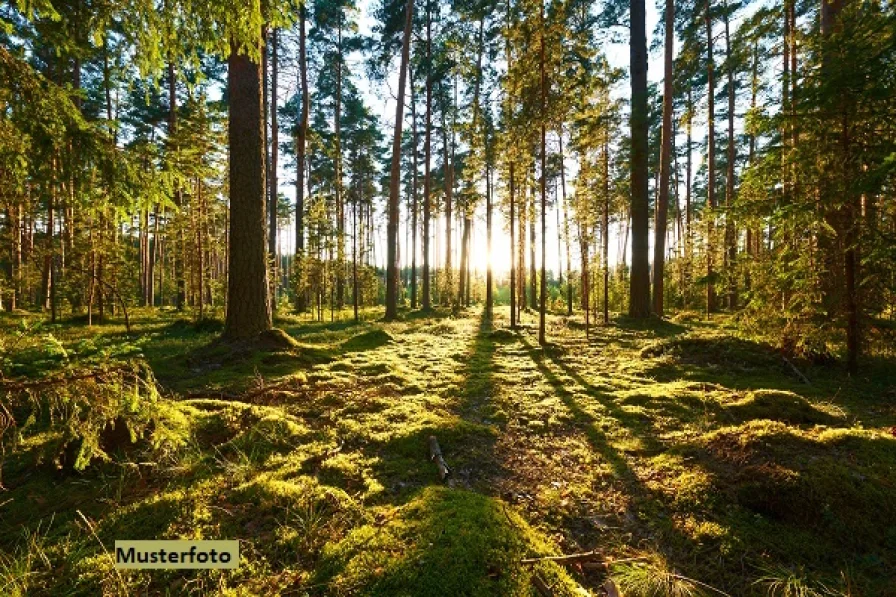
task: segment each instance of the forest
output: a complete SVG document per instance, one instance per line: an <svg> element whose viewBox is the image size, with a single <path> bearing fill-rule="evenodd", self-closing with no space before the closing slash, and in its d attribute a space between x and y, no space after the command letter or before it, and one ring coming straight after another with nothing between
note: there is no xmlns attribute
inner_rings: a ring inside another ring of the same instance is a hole
<svg viewBox="0 0 896 597"><path fill-rule="evenodd" d="M896 597L896 3L889 0L319 0L0 0L0 595L378 595ZM116 540L239 540L239 565L231 569L123 569L117 565Z"/></svg>

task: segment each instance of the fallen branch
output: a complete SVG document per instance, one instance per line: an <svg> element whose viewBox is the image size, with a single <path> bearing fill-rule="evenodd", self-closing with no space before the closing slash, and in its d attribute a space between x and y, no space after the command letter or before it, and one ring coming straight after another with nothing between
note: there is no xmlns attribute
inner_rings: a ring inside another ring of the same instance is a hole
<svg viewBox="0 0 896 597"><path fill-rule="evenodd" d="M438 442L435 436L429 436L430 460L436 463L439 473L440 479L444 481L452 472L446 463L441 452Z"/></svg>
<svg viewBox="0 0 896 597"><path fill-rule="evenodd" d="M531 578L532 583L542 597L553 597L554 593L551 588L541 576L535 573Z"/></svg>
<svg viewBox="0 0 896 597"><path fill-rule="evenodd" d="M614 560L602 560L602 556L601 552L594 550L594 551L558 556L547 556L532 558L528 558L521 560L521 565L533 565L545 561L551 561L563 565L582 564L588 568L605 568L617 564L644 560L644 557L637 557Z"/></svg>
<svg viewBox="0 0 896 597"><path fill-rule="evenodd" d="M521 560L521 564L526 565L531 565L546 561L552 561L561 564L571 564L594 561L602 558L602 553L595 551L581 553L557 556L548 556L533 558L528 558Z"/></svg>
<svg viewBox="0 0 896 597"><path fill-rule="evenodd" d="M781 355L786 364L790 367L795 374L807 385L811 385L811 383L807 377L785 356Z"/></svg>

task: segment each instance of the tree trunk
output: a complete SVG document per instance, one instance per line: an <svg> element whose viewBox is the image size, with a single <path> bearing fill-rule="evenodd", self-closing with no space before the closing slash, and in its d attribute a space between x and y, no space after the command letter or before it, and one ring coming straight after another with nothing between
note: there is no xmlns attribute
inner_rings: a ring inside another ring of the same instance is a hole
<svg viewBox="0 0 896 597"><path fill-rule="evenodd" d="M446 281L445 288L445 295L441 301L445 305L451 305L453 301L452 236L453 170L452 160L449 154L449 146L448 131L445 118L445 107L442 111L443 153L444 186L445 198L445 268Z"/></svg>
<svg viewBox="0 0 896 597"><path fill-rule="evenodd" d="M736 229L733 214L733 207L735 199L735 161L736 157L735 148L734 118L735 102L734 75L734 67L731 49L729 14L726 6L724 21L725 30L728 94L727 98L728 102L728 131L726 189L725 244L725 267L728 280L728 307L731 311L737 308L737 279L734 271L737 253L736 240Z"/></svg>
<svg viewBox="0 0 896 597"><path fill-rule="evenodd" d="M412 220L411 227L411 264L410 279L411 309L417 309L417 246L418 224L418 199L417 195L418 187L418 142L415 93L413 71L409 62L408 67L412 129L412 167L411 216Z"/></svg>
<svg viewBox="0 0 896 597"><path fill-rule="evenodd" d="M423 230L422 249L423 255L422 288L422 307L425 312L431 310L430 263L431 177L432 95L431 38L431 17L429 0L426 1L426 55L427 59L426 74L426 120L424 136L424 186L423 209Z"/></svg>
<svg viewBox="0 0 896 597"><path fill-rule="evenodd" d="M573 311L573 289L571 275L571 263L570 232L569 219L567 205L567 199L565 175L565 164L563 150L563 131L561 126L559 147L561 167L560 173L561 177L561 203L563 215L563 238L565 246L567 293L567 315L572 317Z"/></svg>
<svg viewBox="0 0 896 597"><path fill-rule="evenodd" d="M631 61L631 178L632 262L630 284L629 313L630 317L643 318L648 317L650 313L650 287L648 253L648 124L647 93L647 59L645 9L644 0L631 0L631 45L630 49Z"/></svg>
<svg viewBox="0 0 896 597"><path fill-rule="evenodd" d="M337 306L341 308L344 304L345 239L345 216L344 199L342 187L343 182L341 140L341 116L343 75L342 71L343 53L342 20L344 16L340 7L337 19L337 36L336 94L334 110L335 176L336 212L337 224L337 267L335 284L336 300ZM395 243L397 251L398 242L397 229L398 225L396 215L396 232ZM402 87L400 94L403 101L404 88ZM396 124L397 129L401 130L401 124ZM396 203L396 214L398 208ZM396 279L396 289L398 284Z"/></svg>
<svg viewBox="0 0 896 597"><path fill-rule="evenodd" d="M661 318L664 314L664 281L665 247L667 224L667 215L669 200L672 132L672 116L673 106L672 97L674 41L674 0L665 0L664 76L663 83L663 96L659 193L655 216L655 231L653 277L653 310Z"/></svg>
<svg viewBox="0 0 896 597"><path fill-rule="evenodd" d="M708 107L707 124L708 128L707 143L708 147L707 170L707 202L709 209L707 218L706 259L707 282L706 293L706 309L709 314L716 310L716 297L713 276L713 245L714 223L716 203L715 196L715 134L714 121L715 117L714 106L714 68L711 5L710 0L706 0L705 19L707 42L707 78L708 90L707 95Z"/></svg>
<svg viewBox="0 0 896 597"><path fill-rule="evenodd" d="M610 198L609 175L609 130L605 129L604 133L603 156L604 175L603 179L604 185L603 218L602 225L603 259L602 257L603 269L603 323L608 325L609 321L608 310L609 288L609 204Z"/></svg>
<svg viewBox="0 0 896 597"><path fill-rule="evenodd" d="M279 260L277 246L278 225L277 221L278 199L278 177L277 173L279 136L277 116L278 55L278 31L275 27L271 32L271 60L270 113L271 139L269 177L268 185L269 193L268 258L271 264L270 282L271 284L270 297L272 313L276 311L277 294L279 274Z"/></svg>
<svg viewBox="0 0 896 597"><path fill-rule="evenodd" d="M386 313L385 317L388 322L397 318L398 281L398 241L401 137L403 118L404 99L409 58L410 41L412 22L413 0L408 0L404 30L399 77L399 89L396 107L396 114L391 167L390 174L390 191L388 207L387 252Z"/></svg>
<svg viewBox="0 0 896 597"><path fill-rule="evenodd" d="M176 227L176 249L174 253L174 275L176 282L176 297L175 304L178 311L182 311L184 306L185 294L184 266L182 257L183 253L182 247L184 242L183 233L183 228L180 216L183 202L181 186L176 184L174 190L174 203L177 209L178 221ZM177 151L173 138L177 131L177 104L175 68L173 60L169 58L168 66L169 104L168 127L169 145L168 150L176 155ZM100 288L100 297L102 297L103 290Z"/></svg>
<svg viewBox="0 0 896 597"><path fill-rule="evenodd" d="M232 340L252 337L272 328L272 317L268 295L265 237L265 201L264 128L262 102L262 82L260 65L254 62L233 43L228 63L229 123L228 127L230 191L228 273L228 297L224 337Z"/></svg>
<svg viewBox="0 0 896 597"><path fill-rule="evenodd" d="M541 162L540 166L541 172L540 190L541 196L541 270L539 316L539 343L543 346L546 342L546 312L547 290L546 267L547 258L546 243L546 214L547 210L546 193L547 172L546 167L546 122L547 118L546 105L545 46L545 35L546 31L544 15L544 5L542 1L541 5L540 28L540 100L541 140L540 154Z"/></svg>
<svg viewBox="0 0 896 597"><path fill-rule="evenodd" d="M517 324L517 292L516 281L517 275L516 242L515 215L515 191L514 162L511 158L509 166L509 218L510 240L510 262L511 266L510 273L510 321L511 329L515 329Z"/></svg>
<svg viewBox="0 0 896 597"><path fill-rule="evenodd" d="M299 9L299 60L301 91L301 121L298 128L296 154L297 167L296 182L296 193L295 268L296 272L295 307L296 311L301 313L306 310L306 295L303 283L305 254L304 191L306 141L310 109L307 73L306 38L305 32L306 6L303 2Z"/></svg>

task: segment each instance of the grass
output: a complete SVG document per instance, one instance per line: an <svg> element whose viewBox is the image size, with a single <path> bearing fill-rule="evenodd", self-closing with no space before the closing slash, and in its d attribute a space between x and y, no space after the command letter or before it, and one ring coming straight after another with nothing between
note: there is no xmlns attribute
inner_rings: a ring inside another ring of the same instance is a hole
<svg viewBox="0 0 896 597"><path fill-rule="evenodd" d="M236 350L214 343L221 324L137 310L130 336L115 320L92 328L76 321L49 326L32 315L0 315L0 353L6 378L23 379L137 358L147 361L162 389L154 409L164 413L150 440L141 439L76 473L40 457L60 437L47 419L20 432L5 456L0 494L0 594L389 595L532 595L532 574L539 574L558 595L593 593L610 577L629 596L664 595L896 595L896 436L892 358L877 357L857 380L834 367L794 362L812 383L806 385L769 345L739 335L722 316L710 323L694 317L647 323L620 318L585 335L581 320L551 316L548 347L537 345L533 315L525 314L520 331L507 330L507 309L497 309L494 323L474 309L460 312L405 313L401 321L383 324L376 309L324 323L285 314L276 324L295 341L267 351ZM239 538L243 564L235 571L115 571L106 552L117 538ZM608 567L523 566L520 559L599 549ZM454 475L443 485L427 455L429 436L436 435Z"/></svg>

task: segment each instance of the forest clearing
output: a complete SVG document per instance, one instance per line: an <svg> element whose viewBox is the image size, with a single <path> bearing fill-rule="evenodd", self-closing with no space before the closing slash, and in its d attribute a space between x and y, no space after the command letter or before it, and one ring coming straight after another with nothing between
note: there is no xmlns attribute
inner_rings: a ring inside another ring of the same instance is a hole
<svg viewBox="0 0 896 597"><path fill-rule="evenodd" d="M624 595L892 595L896 580L896 502L893 498L896 458L893 358L876 362L862 378L850 380L839 370L798 360L799 376L770 345L738 336L725 317L644 323L621 316L585 335L582 318L549 317L550 345L539 347L535 315L525 314L519 331L507 330L507 309L499 309L492 327L475 307L455 317L442 313L395 322L314 322L286 315L277 324L297 341L292 349L240 354L214 343L222 323L193 324L171 315L136 313L128 340L121 325L44 327L59 342L48 347L38 334L19 344L17 373L30 367L84 370L101 358L104 370L145 359L158 383L158 393L124 416L147 436L135 444L121 438L81 474L53 465L64 457L60 429L33 428L4 458L0 526L0 585L4 594L92 595L96 594L369 595L536 595L532 575L544 580L553 595L605 594L600 587L610 578ZM116 538L240 538L243 562L236 571L116 571L109 551ZM566 567L549 561L524 566L523 559L593 551L596 556ZM436 436L452 475L443 483L429 453L428 437ZM57 397L95 394L97 380L87 379L52 390ZM4 341L17 336L17 318L2 318Z"/></svg>

